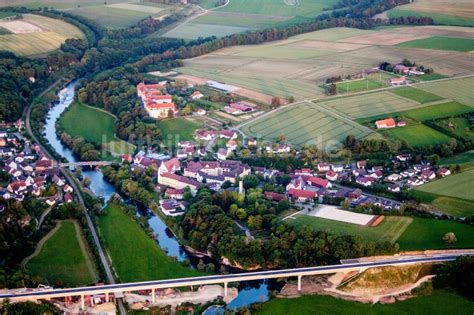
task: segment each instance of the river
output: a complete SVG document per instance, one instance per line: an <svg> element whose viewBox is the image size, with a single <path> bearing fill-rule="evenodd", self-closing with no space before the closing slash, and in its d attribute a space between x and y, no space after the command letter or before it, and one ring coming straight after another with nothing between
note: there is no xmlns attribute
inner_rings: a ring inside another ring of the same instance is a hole
<svg viewBox="0 0 474 315"><path fill-rule="evenodd" d="M44 136L55 150L59 154L70 162L78 162L77 158L69 148L62 144L56 133L55 125L57 120L64 111L71 105L74 100L77 81L71 81L58 95L60 102L49 110L44 129ZM161 218L156 215L150 210L147 209L145 214L148 218L148 222L156 237L158 245L162 249L170 256L175 257L178 261L193 260L184 249L173 235ZM246 283L239 283L239 294L232 302L227 305L227 308L234 309L245 307L256 302L262 302L268 300L271 287L276 290L279 286L273 281L254 281ZM103 198L106 202L116 192L115 187L106 181L100 171L88 169L83 169L82 174L90 179L90 190L97 196Z"/></svg>

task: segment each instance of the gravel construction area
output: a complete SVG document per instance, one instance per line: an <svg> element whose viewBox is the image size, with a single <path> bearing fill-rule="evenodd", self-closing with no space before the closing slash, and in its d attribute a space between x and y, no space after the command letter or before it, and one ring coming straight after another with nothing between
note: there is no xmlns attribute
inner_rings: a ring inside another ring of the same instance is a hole
<svg viewBox="0 0 474 315"><path fill-rule="evenodd" d="M366 226L371 220L375 219L373 215L362 214L338 209L336 206L320 205L318 208L308 213L308 215L337 221Z"/></svg>

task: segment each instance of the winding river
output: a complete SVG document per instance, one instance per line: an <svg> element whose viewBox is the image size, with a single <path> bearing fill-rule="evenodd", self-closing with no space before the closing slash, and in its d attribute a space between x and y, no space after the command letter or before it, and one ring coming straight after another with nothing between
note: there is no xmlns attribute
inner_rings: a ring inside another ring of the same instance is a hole
<svg viewBox="0 0 474 315"><path fill-rule="evenodd" d="M62 144L57 136L55 125L57 120L60 116L72 103L75 97L75 88L78 81L73 81L58 93L59 103L49 110L44 130L44 136L55 150L60 155L70 162L76 162L78 159L69 148ZM192 260L192 259L176 239L163 221L151 211L147 209L146 214L148 218L148 222L156 237L158 246L166 252L168 256L176 257L177 261ZM270 285L268 281L254 281L246 283L239 283L239 294L232 302L227 305L227 308L234 309L245 307L253 303L266 301L269 297ZM96 170L84 169L82 174L90 179L90 190L97 196L102 198L107 201L116 191L113 185L112 185L105 180L101 172ZM217 308L207 313L221 313Z"/></svg>

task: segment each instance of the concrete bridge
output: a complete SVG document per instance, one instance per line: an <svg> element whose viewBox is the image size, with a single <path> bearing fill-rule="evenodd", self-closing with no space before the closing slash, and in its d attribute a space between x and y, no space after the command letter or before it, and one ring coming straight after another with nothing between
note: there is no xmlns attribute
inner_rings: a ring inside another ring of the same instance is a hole
<svg viewBox="0 0 474 315"><path fill-rule="evenodd" d="M40 299L46 299L72 297L80 297L81 303L81 308L84 309L85 303L85 296L96 295L104 295L107 302L111 293L116 297L122 297L124 292L150 290L152 302L155 302L155 290L160 289L217 284L224 284L224 293L227 297L227 287L229 283L235 282L281 278L296 277L298 281L298 290L301 290L301 281L302 277L307 276L345 272L357 271L361 272L367 269L375 267L400 266L423 263L435 263L452 261L460 256L467 255L474 256L474 250L461 250L444 253L432 253L407 256L398 256L382 257L371 259L356 259L344 261L338 265L299 268L279 270L261 271L234 274L206 276L163 280L113 284L109 284L101 286L82 287L61 289L19 289L0 291L0 302L8 298L12 302L16 302L28 300L36 301Z"/></svg>
<svg viewBox="0 0 474 315"><path fill-rule="evenodd" d="M82 161L80 162L60 163L58 163L58 166L61 168L73 167L90 166L104 166L112 164L112 162L108 161Z"/></svg>

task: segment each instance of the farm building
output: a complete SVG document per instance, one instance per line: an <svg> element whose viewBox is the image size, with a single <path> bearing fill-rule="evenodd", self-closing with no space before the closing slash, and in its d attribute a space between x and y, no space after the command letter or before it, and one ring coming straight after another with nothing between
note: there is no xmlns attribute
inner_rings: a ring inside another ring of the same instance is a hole
<svg viewBox="0 0 474 315"><path fill-rule="evenodd" d="M386 118L388 119L379 120L375 122L377 129L381 129L392 128L396 127L396 124L394 119L392 118Z"/></svg>
<svg viewBox="0 0 474 315"><path fill-rule="evenodd" d="M390 84L392 86L399 86L405 84L406 84L406 77L402 76L404 77L396 78L391 78L388 80L388 84Z"/></svg>

